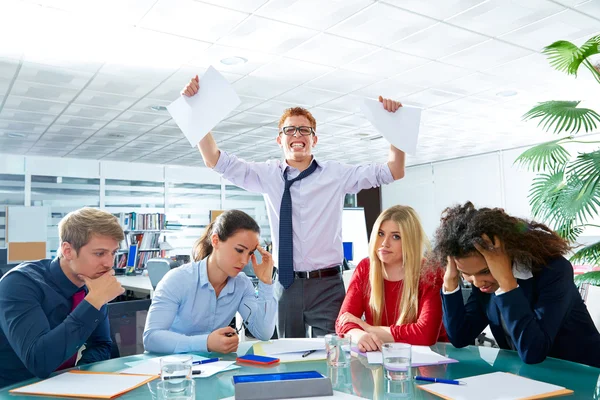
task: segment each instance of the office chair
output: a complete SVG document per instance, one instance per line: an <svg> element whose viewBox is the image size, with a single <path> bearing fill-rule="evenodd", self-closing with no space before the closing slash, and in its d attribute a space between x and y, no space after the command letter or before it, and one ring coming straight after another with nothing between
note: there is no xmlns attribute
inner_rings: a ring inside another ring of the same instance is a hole
<svg viewBox="0 0 600 400"><path fill-rule="evenodd" d="M157 286L160 281L166 274L169 270L177 266L177 263L170 259L158 258L154 258L147 261L146 267L151 284L154 290L155 290Z"/></svg>
<svg viewBox="0 0 600 400"><path fill-rule="evenodd" d="M110 327L110 333L112 342L111 351L111 358L116 358L131 355L141 354L144 352L143 341L143 333L148 310L151 304L151 299L138 300L117 302L108 303L108 312Z"/></svg>

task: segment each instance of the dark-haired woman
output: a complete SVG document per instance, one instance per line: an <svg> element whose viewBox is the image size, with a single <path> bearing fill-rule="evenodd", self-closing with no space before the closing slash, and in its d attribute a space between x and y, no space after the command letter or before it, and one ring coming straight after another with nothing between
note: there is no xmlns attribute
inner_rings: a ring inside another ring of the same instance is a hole
<svg viewBox="0 0 600 400"><path fill-rule="evenodd" d="M272 281L273 263L271 255L259 246L260 227L250 216L240 210L228 210L209 225L201 238L195 243L192 254L194 262L169 271L157 286L147 318L143 337L145 350L162 353L207 352L229 353L237 350L239 340L235 329L228 326L237 311L254 337L261 340L269 340L274 332L277 307L277 301L273 293ZM251 281L241 270L251 259L258 281L258 295ZM253 251L259 251L262 257L262 263L258 265Z"/></svg>
<svg viewBox="0 0 600 400"><path fill-rule="evenodd" d="M594 366L600 368L600 336L574 283L572 264L562 256L569 251L568 243L545 225L510 216L501 209L475 208L471 202L444 210L435 238L434 258L446 267L442 292L443 320L450 342L457 347L463 347L473 342L488 324L499 346L504 349L515 349L524 363L540 363L547 357L554 357ZM468 301L464 304L459 285L460 275L474 286Z"/></svg>

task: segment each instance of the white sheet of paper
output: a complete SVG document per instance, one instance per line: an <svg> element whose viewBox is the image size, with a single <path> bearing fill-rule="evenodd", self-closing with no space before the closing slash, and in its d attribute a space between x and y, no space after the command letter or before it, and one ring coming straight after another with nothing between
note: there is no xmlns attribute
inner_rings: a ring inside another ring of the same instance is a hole
<svg viewBox="0 0 600 400"><path fill-rule="evenodd" d="M441 363L446 363L452 360L439 354L433 351L430 347L426 346L418 346L414 345L416 346L412 346L411 353L411 364L418 366L429 365L433 365ZM383 362L382 352L378 351L371 352L366 352L367 359L369 364L382 364Z"/></svg>
<svg viewBox="0 0 600 400"><path fill-rule="evenodd" d="M452 399L469 400L477 400L481 399L492 400L507 400L529 398L565 389L566 388L518 376L513 374L502 372L495 372L462 379L458 379L467 385L451 385L438 383L427 385L418 385L439 396Z"/></svg>
<svg viewBox="0 0 600 400"><path fill-rule="evenodd" d="M325 350L319 350L305 357L302 356L306 352L285 353L273 355L280 360L280 363L293 362L311 361L320 360L326 360L327 354Z"/></svg>
<svg viewBox="0 0 600 400"><path fill-rule="evenodd" d="M342 392L337 391L333 391L333 396L326 396L314 397L310 399L317 400L329 400L336 399L345 400L349 400L364 399L363 397L359 397L355 395L349 394ZM221 400L235 400L234 396L230 397Z"/></svg>
<svg viewBox="0 0 600 400"><path fill-rule="evenodd" d="M24 393L61 396L68 395L83 397L101 396L102 397L113 397L120 393L128 390L140 384L149 378L148 376L127 375L115 374L91 374L71 373L67 372L48 379L14 390L12 393Z"/></svg>
<svg viewBox="0 0 600 400"><path fill-rule="evenodd" d="M256 355L268 355L268 356L286 353L299 353L311 350L325 350L325 343L324 338L311 338L307 339L280 339L275 341L265 342L256 343L254 347Z"/></svg>
<svg viewBox="0 0 600 400"><path fill-rule="evenodd" d="M167 106L167 110L190 143L192 147L196 147L199 141L238 106L242 102L233 88L229 83L217 70L210 66L200 80L200 88L197 94L191 97L181 96L177 99Z"/></svg>
<svg viewBox="0 0 600 400"><path fill-rule="evenodd" d="M499 353L500 349L496 348L481 346L477 346L481 358L485 361L491 366L493 366L496 359Z"/></svg>
<svg viewBox="0 0 600 400"><path fill-rule="evenodd" d="M416 154L417 143L419 131L421 115L421 109L415 107L403 106L394 113L389 112L384 109L382 103L371 99L365 99L360 104L361 110L365 117L388 142L397 148L412 155Z"/></svg>
<svg viewBox="0 0 600 400"><path fill-rule="evenodd" d="M156 357L151 359L130 363L126 363L131 367L118 372L124 374L137 374L160 375L160 361L161 357ZM193 378L201 378L211 376L222 371L236 369L241 367L234 365L235 361L219 361L211 363L198 365L193 365L193 371L201 370L203 373L199 375L193 375ZM206 357L193 355L193 361L197 361L207 359Z"/></svg>

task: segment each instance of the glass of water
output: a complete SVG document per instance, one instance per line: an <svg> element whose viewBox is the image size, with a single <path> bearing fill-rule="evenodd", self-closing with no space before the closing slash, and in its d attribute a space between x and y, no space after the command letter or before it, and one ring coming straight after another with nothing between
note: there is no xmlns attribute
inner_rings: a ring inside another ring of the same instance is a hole
<svg viewBox="0 0 600 400"><path fill-rule="evenodd" d="M163 385L163 394L166 399L178 398L185 399L194 399L187 394L191 389L192 393L194 389L192 377L192 355L174 355L161 358L160 363L161 378Z"/></svg>
<svg viewBox="0 0 600 400"><path fill-rule="evenodd" d="M351 359L350 349L351 343L351 336L348 334L342 334L338 335L334 334L325 335L325 340L327 356L327 364L331 367L346 367L350 365Z"/></svg>
<svg viewBox="0 0 600 400"><path fill-rule="evenodd" d="M411 345L403 343L385 343L382 347L383 365L385 378L391 381L395 381L402 382L406 381L410 382L412 377L411 374Z"/></svg>

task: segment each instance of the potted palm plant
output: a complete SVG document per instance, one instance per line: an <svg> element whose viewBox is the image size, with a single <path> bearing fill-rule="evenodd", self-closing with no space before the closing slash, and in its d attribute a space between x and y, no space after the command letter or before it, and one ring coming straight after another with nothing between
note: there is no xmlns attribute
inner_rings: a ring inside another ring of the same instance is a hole
<svg viewBox="0 0 600 400"><path fill-rule="evenodd" d="M580 101L551 100L538 104L522 117L526 120L539 120L538 126L547 131L561 136L554 140L534 146L521 154L515 162L536 173L530 191L529 198L534 218L543 220L550 224L561 236L574 242L587 226L595 226L592 221L600 214L600 145L600 141L587 138L581 134L594 132L600 123L600 115L592 109L580 107ZM543 52L548 58L550 65L560 71L576 77L582 68L591 72L597 83L600 83L600 68L598 64L594 65L593 56L600 53L600 34L591 38L580 47L568 41L558 41L544 48ZM600 266L600 241L578 249L571 258L572 263ZM585 283L600 287L600 271L591 271L576 277L576 283L580 286ZM573 158L566 148L570 143L586 143L591 150L579 153Z"/></svg>

